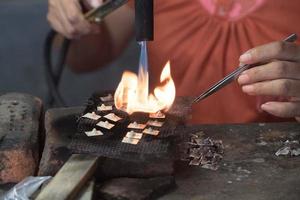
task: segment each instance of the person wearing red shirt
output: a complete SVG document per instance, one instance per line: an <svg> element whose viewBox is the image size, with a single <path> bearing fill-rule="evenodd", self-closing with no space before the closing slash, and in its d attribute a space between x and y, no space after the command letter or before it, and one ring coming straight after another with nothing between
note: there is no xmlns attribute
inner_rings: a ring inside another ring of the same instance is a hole
<svg viewBox="0 0 300 200"><path fill-rule="evenodd" d="M195 105L193 109L192 123L231 123L264 122L300 120L300 47L298 42L294 43L282 42L281 40L292 33L300 34L300 26L297 25L300 18L300 0L294 0L286 1L282 0L154 0L155 29L155 41L148 43L151 85L157 85L160 73L165 63L169 60L171 61L171 71L176 87L177 96L196 96L235 69L240 63L255 64L255 67L245 71L235 84L231 84L215 94ZM133 34L134 13L130 3L122 7L110 15L99 25L91 24L84 19L79 2L75 0L49 0L48 21L55 30L67 38L73 39L67 61L69 66L76 72L85 72L94 70L106 64L118 56L126 46ZM86 9L103 4L102 0L84 0Z"/></svg>

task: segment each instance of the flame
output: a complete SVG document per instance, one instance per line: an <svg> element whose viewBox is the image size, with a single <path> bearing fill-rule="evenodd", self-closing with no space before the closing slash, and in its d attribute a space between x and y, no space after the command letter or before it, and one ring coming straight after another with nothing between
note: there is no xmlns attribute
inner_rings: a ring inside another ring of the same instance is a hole
<svg viewBox="0 0 300 200"><path fill-rule="evenodd" d="M161 85L156 87L154 90L154 94L149 94L149 87L148 72L141 68L138 76L134 73L127 71L123 72L122 78L117 88L114 96L114 100L116 108L124 111L130 114L137 112L155 113L162 110L167 111L172 105L175 99L175 95L176 91L174 82L171 76L170 63L168 61L163 69L160 78Z"/></svg>

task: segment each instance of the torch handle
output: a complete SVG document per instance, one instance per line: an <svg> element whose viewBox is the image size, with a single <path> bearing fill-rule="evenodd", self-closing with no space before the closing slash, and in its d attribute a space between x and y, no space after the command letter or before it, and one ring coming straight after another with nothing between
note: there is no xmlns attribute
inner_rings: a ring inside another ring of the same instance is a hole
<svg viewBox="0 0 300 200"><path fill-rule="evenodd" d="M153 0L135 0L135 16L136 40L139 41L149 41L153 40L154 21L153 4Z"/></svg>

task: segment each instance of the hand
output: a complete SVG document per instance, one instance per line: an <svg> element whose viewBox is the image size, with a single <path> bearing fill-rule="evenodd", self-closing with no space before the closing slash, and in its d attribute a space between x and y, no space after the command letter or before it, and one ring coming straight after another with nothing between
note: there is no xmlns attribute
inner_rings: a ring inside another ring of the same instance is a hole
<svg viewBox="0 0 300 200"><path fill-rule="evenodd" d="M248 51L240 57L240 62L246 64L256 64L256 66L245 71L238 77L238 82L242 87L242 91L250 95L262 95L282 97L286 97L287 101L283 102L270 101L261 105L261 109L275 116L288 118L293 117L300 122L300 47L294 43L284 42L274 42L254 48Z"/></svg>
<svg viewBox="0 0 300 200"><path fill-rule="evenodd" d="M79 0L48 0L48 11L47 18L52 28L64 36L70 39L78 38L79 37L91 33L95 33L99 32L98 26L90 23L85 19L82 10ZM103 2L103 0L84 0L83 2L85 6L89 9L93 7L100 6Z"/></svg>

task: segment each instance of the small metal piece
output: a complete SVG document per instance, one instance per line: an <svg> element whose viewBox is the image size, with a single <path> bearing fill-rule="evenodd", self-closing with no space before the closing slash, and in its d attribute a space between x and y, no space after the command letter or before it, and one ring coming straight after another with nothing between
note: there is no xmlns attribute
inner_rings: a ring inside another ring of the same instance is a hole
<svg viewBox="0 0 300 200"><path fill-rule="evenodd" d="M110 120L116 122L122 119L122 118L119 117L113 113L110 113L104 116L105 118Z"/></svg>
<svg viewBox="0 0 300 200"><path fill-rule="evenodd" d="M189 165L199 166L201 162L201 160L197 158L193 158L190 162Z"/></svg>
<svg viewBox="0 0 300 200"><path fill-rule="evenodd" d="M147 128L142 132L145 134L147 134L157 136L159 133L159 131L154 129L150 127L151 128Z"/></svg>
<svg viewBox="0 0 300 200"><path fill-rule="evenodd" d="M101 118L102 117L98 115L94 112L90 113L87 113L81 117L86 118L88 118L93 120L97 120Z"/></svg>
<svg viewBox="0 0 300 200"><path fill-rule="evenodd" d="M97 109L99 111L111 111L112 110L112 106L107 105L109 106L107 106L103 104L100 105L102 106L98 106Z"/></svg>
<svg viewBox="0 0 300 200"><path fill-rule="evenodd" d="M152 126L158 127L162 127L164 123L165 122L160 122L156 120L149 120L147 123L147 125Z"/></svg>
<svg viewBox="0 0 300 200"><path fill-rule="evenodd" d="M166 117L165 114L164 114L160 111L159 111L155 113L150 113L149 116L151 118L158 118L162 119Z"/></svg>
<svg viewBox="0 0 300 200"><path fill-rule="evenodd" d="M94 128L94 129L90 131L86 131L85 134L90 137L93 136L99 136L104 134L101 132L101 131Z"/></svg>
<svg viewBox="0 0 300 200"><path fill-rule="evenodd" d="M113 99L113 98L112 94L108 94L107 96L101 97L100 96L101 101L106 102L114 100Z"/></svg>
<svg viewBox="0 0 300 200"><path fill-rule="evenodd" d="M125 137L129 138L140 139L141 139L143 134L142 133L138 133L133 131L129 131L129 133L128 131Z"/></svg>
<svg viewBox="0 0 300 200"><path fill-rule="evenodd" d="M122 141L122 143L134 144L134 145L138 144L139 140L137 139L132 138L124 137Z"/></svg>
<svg viewBox="0 0 300 200"><path fill-rule="evenodd" d="M101 121L95 125L97 125L98 126L106 129L110 129L109 130L115 126L115 125L110 123L107 121L103 122L105 121Z"/></svg>
<svg viewBox="0 0 300 200"><path fill-rule="evenodd" d="M202 100L218 91L222 88L226 86L233 81L244 71L253 66L245 63L244 65L240 66L235 70L231 73L223 78L223 79L219 81L204 92L196 98L194 99L193 103L196 103ZM296 41L298 37L297 36L296 34L292 34L283 40L285 42L292 42Z"/></svg>
<svg viewBox="0 0 300 200"><path fill-rule="evenodd" d="M144 129L146 126L146 124L139 124L136 122L132 122L134 123L130 123L128 126L128 128L133 129Z"/></svg>

